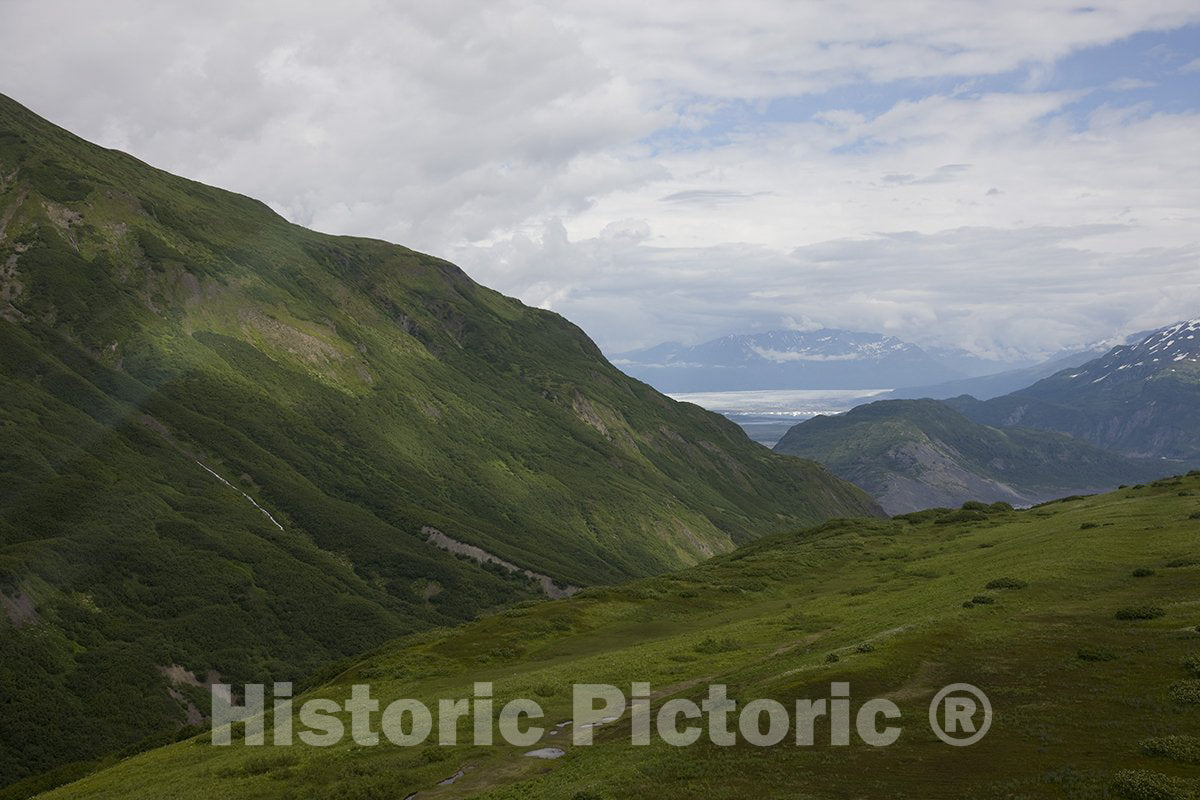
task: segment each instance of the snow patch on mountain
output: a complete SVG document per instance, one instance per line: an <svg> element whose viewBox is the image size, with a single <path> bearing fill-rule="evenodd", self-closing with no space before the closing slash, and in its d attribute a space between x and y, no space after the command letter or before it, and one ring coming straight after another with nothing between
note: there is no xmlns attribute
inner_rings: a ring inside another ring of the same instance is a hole
<svg viewBox="0 0 1200 800"><path fill-rule="evenodd" d="M1146 335L1135 343L1114 348L1103 356L1085 365L1082 369L1065 376L1069 380L1099 383L1114 374L1121 373L1147 381L1161 371L1176 371L1174 364L1181 368L1189 368L1200 363L1200 318L1177 323Z"/></svg>

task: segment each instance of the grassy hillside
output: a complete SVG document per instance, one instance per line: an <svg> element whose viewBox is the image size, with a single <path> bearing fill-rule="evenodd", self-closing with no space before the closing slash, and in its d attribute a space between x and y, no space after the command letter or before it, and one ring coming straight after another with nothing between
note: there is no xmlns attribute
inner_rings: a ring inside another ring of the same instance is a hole
<svg viewBox="0 0 1200 800"><path fill-rule="evenodd" d="M1027 505L1074 493L1101 490L1158 478L1179 467L1178 462L1124 457L1061 433L1017 428L1000 429L977 423L935 400L889 400L863 405L839 416L817 416L792 427L775 447L775 451L813 459L872 494L889 513L901 513L937 506L958 506L969 500Z"/></svg>
<svg viewBox="0 0 1200 800"><path fill-rule="evenodd" d="M1199 779L1200 682L1200 473L1111 494L1061 501L1024 511L930 511L887 520L840 521L762 540L682 572L584 592L572 599L528 604L465 626L423 633L389 644L307 697L347 698L350 684L369 683L380 701L469 697L474 681L493 681L497 700L532 697L545 708L547 726L570 718L571 683L607 682L630 692L630 681L650 681L654 712L669 698L703 699L709 684L725 684L734 700L827 698L831 682L849 681L854 707L870 697L889 697L902 710L900 739L889 747L830 746L828 724L819 722L814 745L717 747L704 740L690 747L630 746L629 714L598 729L593 746L573 746L564 731L538 743L566 750L559 760L525 758L528 747L355 746L349 737L334 747L213 747L204 736L133 758L46 796L55 800L115 798L406 798L623 798L653 794L665 798L1189 798ZM936 740L927 723L928 704L939 687L965 681L987 692L995 713L990 733L973 747L951 747Z"/></svg>
<svg viewBox="0 0 1200 800"><path fill-rule="evenodd" d="M171 690L162 670L176 666L197 676L300 675L400 634L471 618L479 612L538 594L537 584L494 563L484 567L431 544L429 528L562 584L599 584L693 563L759 536L835 516L877 511L869 497L814 464L773 454L749 441L735 425L693 406L678 404L614 369L578 327L475 284L453 264L384 242L323 235L289 224L258 201L169 175L123 154L90 145L0 96L0 550L1 784L80 758L94 758L187 720L188 681Z"/></svg>
<svg viewBox="0 0 1200 800"><path fill-rule="evenodd" d="M1119 347L1078 367L1065 369L1026 388L979 403L970 397L959 397L947 402L973 419L989 425L1027 427L1064 432L1103 447L1134 456L1168 458L1200 465L1200 319L1174 324L1149 334L1132 344Z"/></svg>

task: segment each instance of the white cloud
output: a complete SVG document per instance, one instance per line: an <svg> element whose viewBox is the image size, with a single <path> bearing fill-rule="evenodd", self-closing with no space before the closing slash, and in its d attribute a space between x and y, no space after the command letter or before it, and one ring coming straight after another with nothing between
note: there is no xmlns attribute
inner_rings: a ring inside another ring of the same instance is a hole
<svg viewBox="0 0 1200 800"><path fill-rule="evenodd" d="M1137 78L1126 77L1115 80L1109 83L1107 88L1114 91L1130 91L1139 89L1152 88L1158 85L1156 82Z"/></svg>
<svg viewBox="0 0 1200 800"><path fill-rule="evenodd" d="M1200 21L1200 8L1190 1L1032 2L798 3L791 0L612 2L501 0L490 3L267 2L158 3L63 1L6 5L0 31L0 89L75 132L182 174L260 197L297 222L330 231L378 236L456 259L484 283L571 316L610 349L757 327L821 323L877 330L987 350L1045 350L1195 314L1200 160L1192 141L1200 119L1194 111L1155 112L1154 106L1100 107L1081 119L1077 104L1086 93L1046 90L1059 58L1085 48ZM1025 88L978 90L986 78L1023 73ZM813 106L802 115L776 115L770 103L798 99ZM1108 86L1119 91L1144 86L1131 76ZM865 93L881 99L873 109L849 101Z"/></svg>

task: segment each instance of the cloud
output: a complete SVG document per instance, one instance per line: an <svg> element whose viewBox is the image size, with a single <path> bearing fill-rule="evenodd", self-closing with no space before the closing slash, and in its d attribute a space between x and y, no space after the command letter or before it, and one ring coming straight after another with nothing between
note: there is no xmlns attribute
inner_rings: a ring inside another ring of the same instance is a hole
<svg viewBox="0 0 1200 800"><path fill-rule="evenodd" d="M946 164L938 167L928 174L921 177L910 174L898 174L894 173L883 176L882 180L886 183L904 185L938 183L953 181L956 177L970 168L970 164Z"/></svg>
<svg viewBox="0 0 1200 800"><path fill-rule="evenodd" d="M1119 92L1150 88L1157 86L1156 82L1136 78L1126 77L1110 82L1107 86L1108 89Z"/></svg>
<svg viewBox="0 0 1200 800"><path fill-rule="evenodd" d="M558 273L552 307L590 330L612 331L603 343L610 352L622 352L656 338L696 342L736 330L844 328L884 332L924 344L955 342L979 354L1011 358L1052 353L1105 338L1115 331L1132 332L1193 315L1200 304L1200 282L1196 281L1200 247L1150 247L1118 254L1105 252L1106 240L1129 233L1120 225L1012 228L961 228L930 234L899 232L818 242L785 252L741 243L694 248L608 241L599 237L574 241L563 238L559 225L539 237L522 237L462 253L464 263L504 263L520 266L507 276L517 295L542 306L547 285L539 279L552 266ZM1087 274L1090 284L1080 283L1079 274Z"/></svg>
<svg viewBox="0 0 1200 800"><path fill-rule="evenodd" d="M566 314L611 349L801 322L874 329L990 351L1040 351L1174 318L1196 301L1200 157L1191 141L1200 122L1195 102L1155 106L1156 91L1132 75L1108 86L1118 92L1141 87L1139 102L1053 83L1064 56L1200 22L1200 7L1189 0L1096 3L1084 14L1074 2L1020 0L901 4L854 0L836 7L788 0L613 2L503 0L487 3L284 2L176 4L66 0L8 5L0 32L0 89L77 133L181 174L260 197L293 221L331 232L377 236L456 259L480 281ZM1171 66L1192 57L1170 51Z"/></svg>
<svg viewBox="0 0 1200 800"><path fill-rule="evenodd" d="M711 190L696 189L675 192L659 198L659 202L682 204L686 203L690 204L695 203L713 205L746 200L770 194L770 192L748 192L728 190Z"/></svg>

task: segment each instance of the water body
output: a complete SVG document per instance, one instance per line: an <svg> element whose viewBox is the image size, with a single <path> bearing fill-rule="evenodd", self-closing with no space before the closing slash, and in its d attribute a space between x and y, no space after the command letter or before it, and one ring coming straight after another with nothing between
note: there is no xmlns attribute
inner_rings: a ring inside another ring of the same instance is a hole
<svg viewBox="0 0 1200 800"><path fill-rule="evenodd" d="M770 448L795 424L819 414L840 414L858 405L880 399L892 390L887 388L875 389L743 390L739 391L672 393L671 397L680 401L692 403L725 416L741 426L753 440Z"/></svg>

